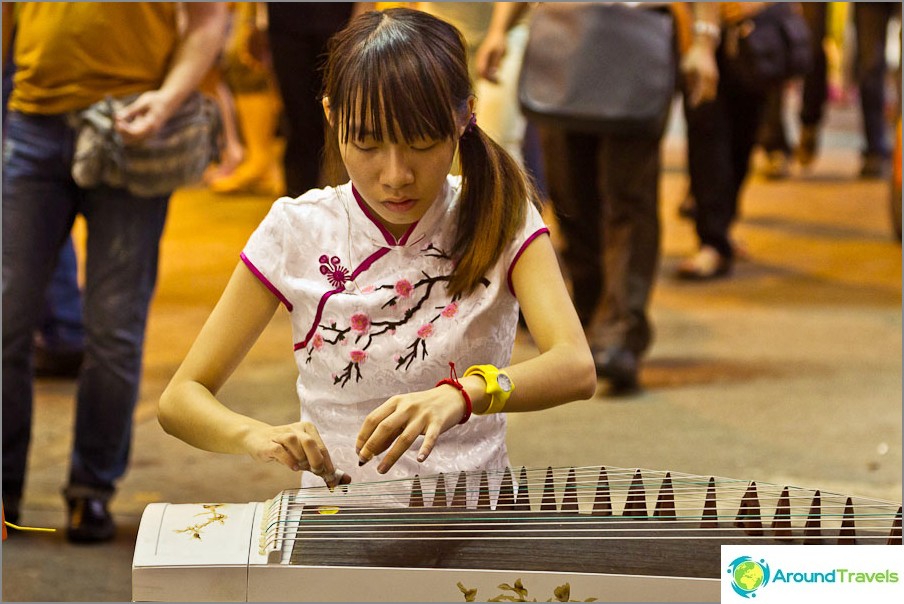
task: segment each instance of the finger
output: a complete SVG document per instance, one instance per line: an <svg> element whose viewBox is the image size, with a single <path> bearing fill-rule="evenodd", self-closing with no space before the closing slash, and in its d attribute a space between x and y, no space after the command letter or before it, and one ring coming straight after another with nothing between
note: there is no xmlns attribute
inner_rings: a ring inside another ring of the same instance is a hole
<svg viewBox="0 0 904 604"><path fill-rule="evenodd" d="M372 436L377 427L391 415L395 410L395 405L392 398L381 405L367 416L364 421L356 439L356 452L361 458L361 452L365 444ZM365 462L371 458L370 457L360 460Z"/></svg>
<svg viewBox="0 0 904 604"><path fill-rule="evenodd" d="M398 460L405 452L409 450L417 438L421 435L422 431L420 427L409 425L395 440L392 446L383 458L377 469L378 472L382 474L387 472Z"/></svg>
<svg viewBox="0 0 904 604"><path fill-rule="evenodd" d="M333 490L337 485L342 484L342 480L346 478L347 476L343 471L338 469L324 474L321 477L324 481L329 489Z"/></svg>
<svg viewBox="0 0 904 604"><path fill-rule="evenodd" d="M326 448L320 439L313 437L309 434L304 434L299 437L299 441L301 445L304 455L310 467L310 471L315 474L320 476L326 473L325 462L325 458L327 457ZM332 472L334 468L330 467L329 471Z"/></svg>
<svg viewBox="0 0 904 604"><path fill-rule="evenodd" d="M285 466L294 471L298 471L302 469L299 464L299 460L279 442L273 441L268 449L264 452L263 457L268 460L275 461Z"/></svg>
<svg viewBox="0 0 904 604"><path fill-rule="evenodd" d="M391 416L380 423L361 447L359 454L359 466L366 463L375 456L386 450L397 437L401 434L404 429L404 422L400 420L396 420Z"/></svg>
<svg viewBox="0 0 904 604"><path fill-rule="evenodd" d="M306 432L300 431L292 431L278 436L273 439L276 443L280 444L295 461L295 470L308 470L318 474L323 472L323 458L318 445L319 441Z"/></svg>
<svg viewBox="0 0 904 604"><path fill-rule="evenodd" d="M431 425L427 430L422 444L419 450L417 458L418 462L423 462L427 459L434 448L440 434L439 428Z"/></svg>

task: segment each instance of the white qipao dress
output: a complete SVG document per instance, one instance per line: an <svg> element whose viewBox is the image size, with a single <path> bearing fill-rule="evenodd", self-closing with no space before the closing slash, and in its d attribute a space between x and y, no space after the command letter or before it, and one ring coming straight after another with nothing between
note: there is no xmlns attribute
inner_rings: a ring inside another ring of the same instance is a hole
<svg viewBox="0 0 904 604"><path fill-rule="evenodd" d="M530 241L549 232L533 205L523 226L477 290L463 297L451 297L445 287L453 265L449 255L457 222L460 177L450 175L428 213L397 240L379 223L351 185L309 191L296 199L279 198L250 238L241 257L246 266L281 300L291 314L295 357L299 372L297 387L303 419L316 425L336 466L358 482L464 471L502 469L508 465L504 415L476 416L441 435L433 452L423 464L415 460L422 436L385 476L376 473L376 459L359 468L354 442L366 415L395 394L429 389L450 374L450 361L461 376L470 365L490 363L503 368L509 364L517 327L518 305L510 281L512 268ZM323 480L304 472L303 486L323 486Z"/></svg>

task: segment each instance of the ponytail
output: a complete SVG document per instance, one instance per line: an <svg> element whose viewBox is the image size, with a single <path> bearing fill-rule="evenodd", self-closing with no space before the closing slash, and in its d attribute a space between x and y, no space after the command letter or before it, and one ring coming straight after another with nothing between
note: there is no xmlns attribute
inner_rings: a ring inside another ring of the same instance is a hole
<svg viewBox="0 0 904 604"><path fill-rule="evenodd" d="M497 261L523 225L529 202L539 206L538 196L530 180L514 159L472 121L458 143L462 178L456 240L451 254L458 260L448 285L449 292L456 295L471 292Z"/></svg>

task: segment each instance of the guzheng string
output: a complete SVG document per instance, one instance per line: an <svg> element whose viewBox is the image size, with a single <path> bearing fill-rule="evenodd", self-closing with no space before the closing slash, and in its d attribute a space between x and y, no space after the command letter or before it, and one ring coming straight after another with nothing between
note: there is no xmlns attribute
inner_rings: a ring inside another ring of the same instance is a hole
<svg viewBox="0 0 904 604"><path fill-rule="evenodd" d="M563 539L586 540L716 540L729 543L736 536L745 540L802 539L806 542L873 543L901 543L901 503L772 484L660 471L599 467L504 470L440 475L345 485L331 491L324 487L287 490L271 501L264 522L267 531L261 547L294 541L531 540Z"/></svg>

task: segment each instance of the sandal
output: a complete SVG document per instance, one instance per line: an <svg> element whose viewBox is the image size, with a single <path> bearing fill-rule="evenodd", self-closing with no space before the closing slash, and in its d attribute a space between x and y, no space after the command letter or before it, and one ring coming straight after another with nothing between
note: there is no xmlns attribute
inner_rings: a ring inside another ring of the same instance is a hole
<svg viewBox="0 0 904 604"><path fill-rule="evenodd" d="M712 247L703 246L695 255L681 262L677 268L676 275L679 279L701 281L710 280L727 276L731 271L733 261L724 257Z"/></svg>

